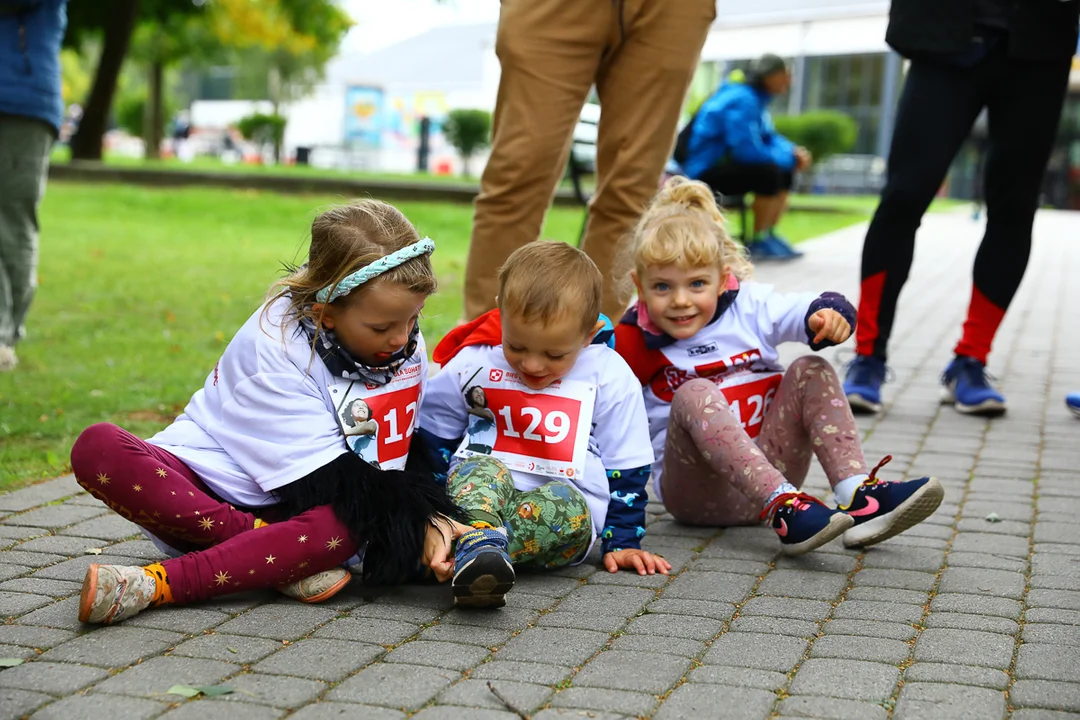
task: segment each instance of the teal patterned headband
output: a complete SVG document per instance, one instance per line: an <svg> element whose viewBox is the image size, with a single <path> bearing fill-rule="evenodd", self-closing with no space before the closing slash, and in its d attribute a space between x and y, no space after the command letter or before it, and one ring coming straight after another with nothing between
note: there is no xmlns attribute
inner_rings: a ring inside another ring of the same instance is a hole
<svg viewBox="0 0 1080 720"><path fill-rule="evenodd" d="M323 288L316 293L316 300L321 303L330 302L351 292L359 286L404 263L419 256L432 253L435 249L435 243L428 236L418 242L387 255L377 260L344 278L336 285Z"/></svg>

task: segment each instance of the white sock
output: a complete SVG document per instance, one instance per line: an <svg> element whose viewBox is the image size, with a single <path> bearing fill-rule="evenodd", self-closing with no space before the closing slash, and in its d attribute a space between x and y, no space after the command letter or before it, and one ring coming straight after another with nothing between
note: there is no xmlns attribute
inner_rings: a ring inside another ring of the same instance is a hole
<svg viewBox="0 0 1080 720"><path fill-rule="evenodd" d="M832 488L834 496L839 506L848 506L852 502L855 492L862 483L867 480L869 476L864 474L849 477L839 482Z"/></svg>
<svg viewBox="0 0 1080 720"><path fill-rule="evenodd" d="M767 507L771 502L781 495L790 493L794 494L799 492L798 488L785 481L778 486L770 495L763 506Z"/></svg>

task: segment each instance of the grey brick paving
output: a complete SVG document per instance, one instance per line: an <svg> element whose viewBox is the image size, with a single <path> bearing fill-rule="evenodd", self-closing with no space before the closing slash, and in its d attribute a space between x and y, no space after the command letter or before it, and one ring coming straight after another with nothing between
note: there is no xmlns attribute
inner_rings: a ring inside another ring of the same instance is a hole
<svg viewBox="0 0 1080 720"><path fill-rule="evenodd" d="M701 684L688 684L677 688L654 716L659 720L680 720L684 718L707 717L712 716L720 708L724 708L724 716L736 720L760 720L768 715L769 711L775 700L775 694L760 690Z"/></svg>
<svg viewBox="0 0 1080 720"><path fill-rule="evenodd" d="M337 640L313 638L296 642L254 665L252 669L257 672L274 674L291 675L330 682L339 681L370 663L385 652L379 645L366 645Z"/></svg>
<svg viewBox="0 0 1080 720"><path fill-rule="evenodd" d="M223 705L212 700L200 699L185 704L168 712L160 717L170 720L274 720L285 716L285 712L277 709L248 704L234 703L231 707Z"/></svg>
<svg viewBox="0 0 1080 720"><path fill-rule="evenodd" d="M71 694L91 684L108 677L108 672L99 668L64 663L34 662L10 668L0 674L0 687L35 690L43 690L55 695L66 695Z"/></svg>
<svg viewBox="0 0 1080 720"><path fill-rule="evenodd" d="M253 672L229 678L225 684L238 691L230 695L221 696L219 700L223 702L236 702L266 704L282 708L291 708L300 707L321 695L328 687L326 683L308 679L261 674Z"/></svg>
<svg viewBox="0 0 1080 720"><path fill-rule="evenodd" d="M431 700L445 688L460 677L459 672L429 667L389 664L373 664L335 687L326 697L330 700L342 700L395 708L416 709Z"/></svg>
<svg viewBox="0 0 1080 720"><path fill-rule="evenodd" d="M554 692L552 688L542 685L501 680L475 680L469 679L453 685L438 696L437 702L442 705L450 705L506 711L507 707L492 691L488 683L508 702L517 710L526 714L530 714L545 704Z"/></svg>
<svg viewBox="0 0 1080 720"><path fill-rule="evenodd" d="M889 715L883 706L869 703L842 699L815 696L794 696L783 699L778 708L781 715L790 716L842 720L857 718L868 720L884 720Z"/></svg>
<svg viewBox="0 0 1080 720"><path fill-rule="evenodd" d="M173 685L206 686L216 684L224 678L240 670L238 665L209 660L178 657L153 657L110 678L94 687L96 691L132 696L159 698Z"/></svg>
<svg viewBox="0 0 1080 720"><path fill-rule="evenodd" d="M552 706L556 708L575 708L589 710L600 710L611 711L636 717L649 715L658 704L657 697L642 693L591 688L569 688L558 693L552 700Z"/></svg>
<svg viewBox="0 0 1080 720"><path fill-rule="evenodd" d="M894 714L898 720L911 720L932 717L936 720L991 720L1005 717L1006 705L1003 693L991 689L922 683L906 683L899 695Z"/></svg>
<svg viewBox="0 0 1080 720"><path fill-rule="evenodd" d="M142 720L158 716L169 707L164 703L141 698L121 697L110 695L93 693L68 697L48 705L32 715L33 720L70 720L74 718L109 718L113 720ZM4 698L0 694L0 702Z"/></svg>
<svg viewBox="0 0 1080 720"><path fill-rule="evenodd" d="M927 522L870 550L845 549L839 541L796 559L779 555L775 536L765 527L714 529L679 526L660 504L649 505L646 547L665 555L674 566L672 577L606 573L590 561L550 573L522 573L504 609L488 612L454 610L447 588L429 584L376 590L355 583L323 606L300 605L270 591L223 597L193 607L151 610L118 627L90 628L77 622L78 591L89 563L144 564L160 556L132 524L105 510L68 477L0 495L0 639L0 656L28 661L0 672L0 717L46 718L299 718L516 719L522 713L538 720L713 717L738 718L997 718L1059 720L1080 714L1080 529L1075 525L1078 422L1061 407L1064 393L1080 388L1080 336L1072 325L1080 291L1071 280L1080 266L1079 217L1041 213L1028 276L999 334L990 366L1011 402L1008 416L989 423L937 405L938 380L966 308L969 285L954 278L955 268L969 268L982 228L965 214L928 216L896 329L890 360L897 381L885 388L886 409L879 417L858 419L869 460L893 454L885 479L934 473L946 487L946 502ZM789 291L835 289L856 298L861 230L857 228L814 242L800 263L759 267L758 276ZM236 688L234 695L188 701L163 694L174 683L219 683ZM825 497L828 483L815 463L806 486ZM785 347L785 361L802 351Z"/></svg>
<svg viewBox="0 0 1080 720"><path fill-rule="evenodd" d="M385 708L332 702L318 702L304 707L290 716L291 720L325 720L329 718L342 718L362 720L398 720L406 717L402 712Z"/></svg>

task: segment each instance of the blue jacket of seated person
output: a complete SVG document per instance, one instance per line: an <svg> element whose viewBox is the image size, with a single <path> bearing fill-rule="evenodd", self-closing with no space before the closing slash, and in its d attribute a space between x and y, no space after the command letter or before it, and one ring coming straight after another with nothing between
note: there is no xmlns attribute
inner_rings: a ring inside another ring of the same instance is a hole
<svg viewBox="0 0 1080 720"><path fill-rule="evenodd" d="M732 73L714 94L705 101L694 117L685 161L681 163L686 175L696 179L712 166L725 159L735 164L771 164L788 171L796 167L795 144L776 132L768 107L772 97L767 91L748 85L742 72L737 71Z"/></svg>

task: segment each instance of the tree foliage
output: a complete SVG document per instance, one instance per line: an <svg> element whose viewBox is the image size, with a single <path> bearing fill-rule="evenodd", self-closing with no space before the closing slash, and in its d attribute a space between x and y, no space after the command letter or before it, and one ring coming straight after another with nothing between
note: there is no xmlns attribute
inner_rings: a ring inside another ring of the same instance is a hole
<svg viewBox="0 0 1080 720"><path fill-rule="evenodd" d="M856 143L858 132L858 125L849 115L838 111L813 111L797 115L776 117L774 121L777 131L796 144L807 148L813 156L815 163L819 163L832 155L848 152Z"/></svg>
<svg viewBox="0 0 1080 720"><path fill-rule="evenodd" d="M147 77L147 118L154 133L147 137L148 149L157 147L156 128L161 127L165 111L162 98L165 68L185 59L204 64L239 64L266 67L274 106L293 99L320 79L325 65L336 53L352 21L335 0L108 0L84 0L69 4L69 29L64 43L70 48L81 49L89 38L100 38L101 54L79 131L72 144L74 158L100 159L101 141L114 100L120 71L127 58L145 66Z"/></svg>
<svg viewBox="0 0 1080 720"><path fill-rule="evenodd" d="M469 175L469 161L476 152L488 146L490 141L491 115L489 111L478 109L458 109L450 111L446 121L443 126L443 132L448 142L458 150L463 162L463 175Z"/></svg>

